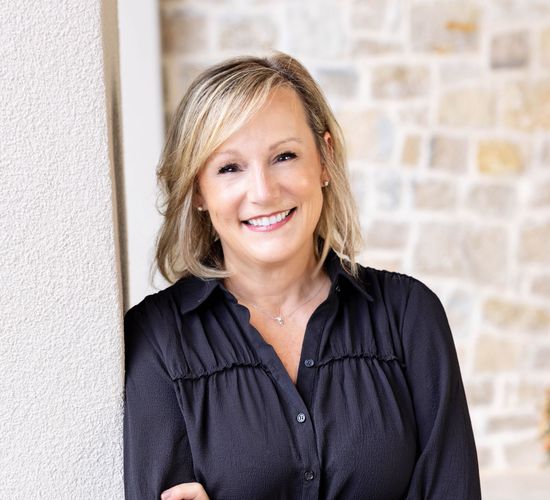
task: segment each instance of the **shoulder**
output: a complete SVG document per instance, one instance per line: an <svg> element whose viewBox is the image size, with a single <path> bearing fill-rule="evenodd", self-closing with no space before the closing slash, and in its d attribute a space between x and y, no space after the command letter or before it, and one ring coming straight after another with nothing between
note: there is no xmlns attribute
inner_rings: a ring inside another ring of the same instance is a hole
<svg viewBox="0 0 550 500"><path fill-rule="evenodd" d="M449 363L449 366L456 367L454 343L450 326L443 304L435 292L425 283L421 279L402 273L377 269L369 267L361 267L360 280L369 287L374 298L372 307L369 312L374 318L375 324L388 324L387 330L392 339L396 354L403 362L406 367L416 358L428 357L430 359L437 359L442 363Z"/></svg>
<svg viewBox="0 0 550 500"><path fill-rule="evenodd" d="M125 323L137 323L142 327L145 325L151 326L159 322L173 308L175 303L174 298L174 284L163 290L145 296L141 301L130 308L125 314Z"/></svg>
<svg viewBox="0 0 550 500"><path fill-rule="evenodd" d="M368 292L372 295L375 300L381 300L386 302L390 299L399 303L406 303L411 294L419 294L436 296L429 286L418 278L404 273L360 265L357 279Z"/></svg>
<svg viewBox="0 0 550 500"><path fill-rule="evenodd" d="M172 376L176 377L180 370L180 365L177 361L177 354L181 348L181 337L183 329L183 314L204 292L204 284L198 283L196 277L187 277L181 279L168 287L155 293L148 295L126 312L124 318L124 330L126 351L127 357L136 350L147 350L153 352L163 360Z"/></svg>
<svg viewBox="0 0 550 500"><path fill-rule="evenodd" d="M378 314L389 316L401 331L413 322L436 318L441 322L446 322L444 307L436 293L422 280L414 276L399 272L360 266L357 279L372 297L372 306L374 310L378 310Z"/></svg>
<svg viewBox="0 0 550 500"><path fill-rule="evenodd" d="M146 296L137 304L130 308L126 313L125 317L138 318L143 321L157 323L171 316L178 316L191 309L201 302L210 291L212 287L211 283L193 276L188 276L181 279L162 290Z"/></svg>

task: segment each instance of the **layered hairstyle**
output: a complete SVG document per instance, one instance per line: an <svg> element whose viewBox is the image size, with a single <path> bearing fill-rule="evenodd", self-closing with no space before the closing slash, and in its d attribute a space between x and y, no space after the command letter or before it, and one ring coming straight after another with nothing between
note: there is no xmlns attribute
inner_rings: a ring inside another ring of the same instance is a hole
<svg viewBox="0 0 550 500"><path fill-rule="evenodd" d="M357 273L356 254L361 243L360 228L346 168L345 150L342 132L321 90L303 65L288 55L279 52L267 57L246 56L230 59L207 69L194 80L180 102L172 118L163 152L157 170L157 178L163 202L158 208L164 219L156 240L156 266L165 279L172 283L185 276L192 275L205 279L227 277L220 241L207 213L195 210L193 200L197 190L197 176L215 150L246 123L266 102L271 92L279 87L287 87L295 91L303 106L308 124L313 134L322 165L325 167L331 182L323 191L323 207L314 234L314 245L319 269L332 248L352 275ZM333 142L328 147L323 137L328 130Z"/></svg>

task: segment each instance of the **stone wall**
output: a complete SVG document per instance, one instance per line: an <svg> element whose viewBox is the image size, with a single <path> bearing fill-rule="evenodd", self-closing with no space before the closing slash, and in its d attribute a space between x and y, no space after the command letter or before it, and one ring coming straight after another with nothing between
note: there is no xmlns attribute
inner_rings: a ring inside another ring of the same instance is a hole
<svg viewBox="0 0 550 500"><path fill-rule="evenodd" d="M550 2L542 0L491 0L482 2L370 0L256 1L166 0L161 1L166 117L170 115L190 80L203 68L226 57L246 53L263 53L272 48L288 52L302 61L322 85L346 133L353 184L360 205L366 244L361 261L369 266L401 271L420 278L436 291L446 307L460 359L478 445L480 461L484 470L537 469L546 461L540 437L544 390L550 382Z"/></svg>

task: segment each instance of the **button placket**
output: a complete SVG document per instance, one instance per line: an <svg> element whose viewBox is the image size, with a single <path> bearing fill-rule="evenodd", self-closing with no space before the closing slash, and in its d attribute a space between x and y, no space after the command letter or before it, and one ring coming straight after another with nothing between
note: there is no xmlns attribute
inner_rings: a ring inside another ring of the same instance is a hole
<svg viewBox="0 0 550 500"><path fill-rule="evenodd" d="M330 314L334 311L338 300L334 297L329 297L328 302L315 312L307 326L303 343L297 383L292 386L292 396L298 395L301 402L293 407L294 411L292 417L295 421L294 434L300 454L301 467L295 472L299 474L297 478L304 485L302 500L315 500L319 499L320 475L320 460L314 427L313 416L310 412L317 371L314 367L317 367L320 343L325 331L325 326ZM299 399L293 397L294 402Z"/></svg>

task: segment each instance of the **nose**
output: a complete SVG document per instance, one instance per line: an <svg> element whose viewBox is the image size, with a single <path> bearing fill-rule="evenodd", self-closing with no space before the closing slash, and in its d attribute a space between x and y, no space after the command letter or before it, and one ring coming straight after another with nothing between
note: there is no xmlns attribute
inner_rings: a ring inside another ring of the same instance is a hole
<svg viewBox="0 0 550 500"><path fill-rule="evenodd" d="M277 198L279 191L278 183L275 175L269 168L262 164L257 164L249 167L248 199L252 202L261 204L265 204Z"/></svg>

